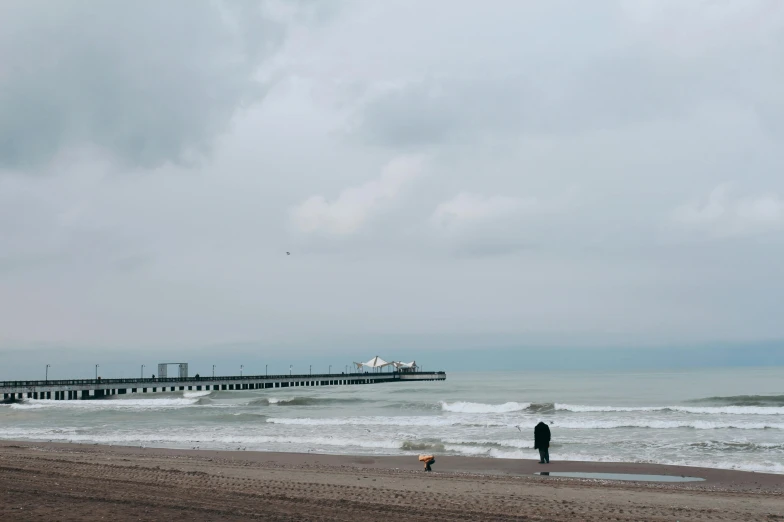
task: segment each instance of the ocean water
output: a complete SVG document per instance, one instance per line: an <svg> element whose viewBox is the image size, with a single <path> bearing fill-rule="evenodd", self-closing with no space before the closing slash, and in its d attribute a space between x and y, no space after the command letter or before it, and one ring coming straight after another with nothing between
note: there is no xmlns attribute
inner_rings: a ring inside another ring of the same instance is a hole
<svg viewBox="0 0 784 522"><path fill-rule="evenodd" d="M550 451L552 460L624 461L674 464L784 473L784 368L749 369L745 368L661 372L449 373L446 382L401 383L361 386L242 391L136 394L89 401L26 401L0 406L0 438L9 439L184 448L389 455L431 453L521 459L538 459L533 443L533 428L541 419L550 425L553 439Z"/></svg>

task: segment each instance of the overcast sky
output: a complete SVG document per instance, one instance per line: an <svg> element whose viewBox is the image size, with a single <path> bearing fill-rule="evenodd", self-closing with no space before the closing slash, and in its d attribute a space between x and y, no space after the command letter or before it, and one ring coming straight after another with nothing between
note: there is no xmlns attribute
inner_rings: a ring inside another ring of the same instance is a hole
<svg viewBox="0 0 784 522"><path fill-rule="evenodd" d="M466 338L569 345L643 344L784 339L784 3L777 0L493 1L428 0L299 2L8 0L0 3L0 350L45 346L184 348L234 343L287 344L302 350L360 338L374 356L373 338Z"/></svg>

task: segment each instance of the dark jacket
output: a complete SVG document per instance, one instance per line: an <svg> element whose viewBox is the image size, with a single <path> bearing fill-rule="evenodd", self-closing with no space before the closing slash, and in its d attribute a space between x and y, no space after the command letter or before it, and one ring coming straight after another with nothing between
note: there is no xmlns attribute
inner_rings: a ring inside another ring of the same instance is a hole
<svg viewBox="0 0 784 522"><path fill-rule="evenodd" d="M534 449L545 449L549 448L549 444L551 439L551 434L548 425L543 422L539 422L541 423L537 424L534 431L535 443Z"/></svg>

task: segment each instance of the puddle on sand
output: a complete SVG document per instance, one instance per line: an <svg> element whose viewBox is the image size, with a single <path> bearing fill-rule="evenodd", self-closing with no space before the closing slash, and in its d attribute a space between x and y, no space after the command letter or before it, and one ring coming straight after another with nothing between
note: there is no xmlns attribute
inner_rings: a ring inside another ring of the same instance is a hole
<svg viewBox="0 0 784 522"><path fill-rule="evenodd" d="M703 481L706 479L695 477L660 475L630 474L610 473L565 472L539 472L535 475L575 478L598 479L610 480L631 481L662 482L694 482Z"/></svg>

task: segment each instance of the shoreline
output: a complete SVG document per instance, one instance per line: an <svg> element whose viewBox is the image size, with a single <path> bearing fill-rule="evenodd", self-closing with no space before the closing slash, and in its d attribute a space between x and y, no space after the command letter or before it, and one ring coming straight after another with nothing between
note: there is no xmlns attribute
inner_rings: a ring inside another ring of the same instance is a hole
<svg viewBox="0 0 784 522"><path fill-rule="evenodd" d="M621 485L626 484L684 489L705 489L733 491L763 491L767 493L784 493L784 475L752 471L651 463L579 461L554 461L548 464L539 464L537 459L514 459L474 456L436 455L437 461L432 470L440 475L449 474L513 477L523 479L584 482L598 482ZM159 447L144 447L83 443L0 440L0 453L8 448L27 449L57 453L147 456L202 459L226 461L241 461L251 464L273 464L279 466L304 468L318 466L410 472L421 472L423 468L416 455L388 455L384 456L319 453L250 451L240 450L183 449ZM536 474L542 472L565 472L652 475L701 478L699 482L664 482L639 480L635 481L561 477L543 477Z"/></svg>
<svg viewBox="0 0 784 522"><path fill-rule="evenodd" d="M318 452L294 452L237 449L183 448L153 445L142 447L148 452L180 453L185 455L222 454L228 455L239 454L246 455L251 460L258 460L258 455L270 456L276 460L306 463L306 457L320 456L322 461L342 464L346 462L365 467L363 463L372 462L384 467L393 466L402 469L415 470L410 461L416 461L419 454L435 453L440 463L447 461L454 469L438 471L475 472L483 474L506 474L516 476L527 476L543 471L598 473L648 474L697 477L705 478L706 474L712 478L708 481L717 480L722 483L732 482L731 477L751 475L769 477L764 480L779 480L784 482L784 473L775 473L746 469L735 469L683 464L671 464L651 462L607 461L562 461L555 459L548 465L539 465L535 450L531 450L531 458L518 459L472 455L443 455L432 449L422 450L409 455L403 454L382 455ZM130 450L143 449L139 446L86 442L0 439L0 446L15 445L84 448L96 447L119 450L124 448Z"/></svg>
<svg viewBox="0 0 784 522"><path fill-rule="evenodd" d="M186 450L0 440L0 520L28 520L36 518L59 520L235 520L376 520L393 517L402 520L697 520L784 520L784 479L779 475L729 470L648 464L575 462L554 462L547 466L536 462L481 457L437 456L432 473L425 473L415 455L385 457L240 451ZM704 482L661 483L542 477L531 474L540 470L685 475L706 478Z"/></svg>

